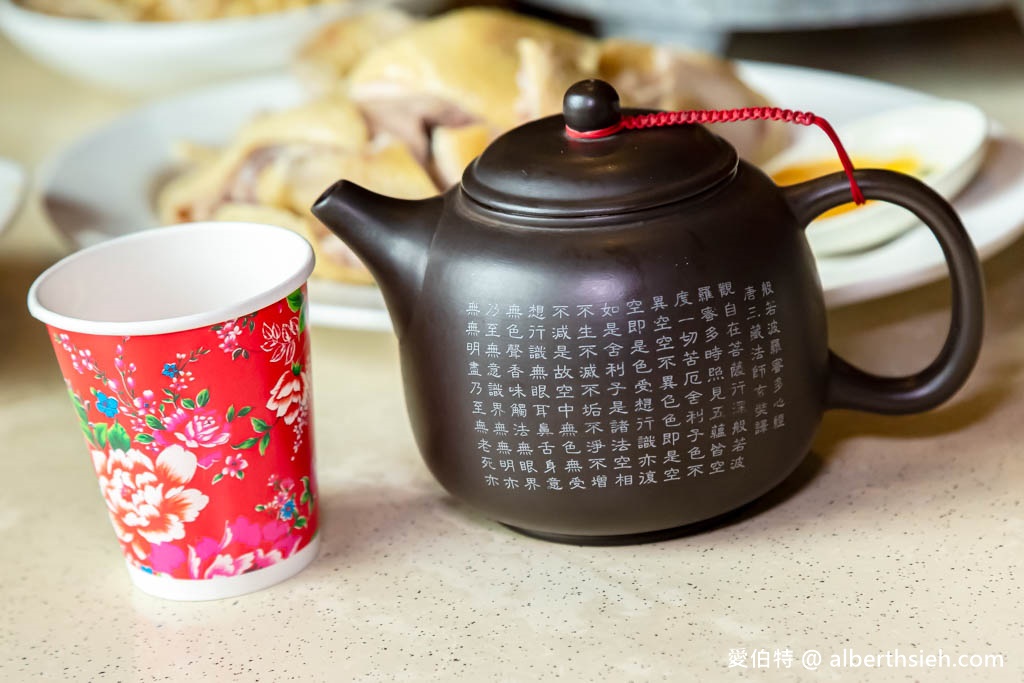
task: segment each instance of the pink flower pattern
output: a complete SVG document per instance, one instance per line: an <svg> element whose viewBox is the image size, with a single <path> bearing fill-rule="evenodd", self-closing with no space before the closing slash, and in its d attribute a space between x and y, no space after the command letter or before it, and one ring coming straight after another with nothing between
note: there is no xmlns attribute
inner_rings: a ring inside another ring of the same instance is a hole
<svg viewBox="0 0 1024 683"><path fill-rule="evenodd" d="M217 335L220 341L219 348L229 354L239 347L239 337L244 331L236 319L225 322L221 329L217 331Z"/></svg>
<svg viewBox="0 0 1024 683"><path fill-rule="evenodd" d="M241 515L226 525L220 541L206 537L188 549L188 569L190 578L201 579L236 576L257 569L269 566L289 557L298 549L299 537L291 532L289 526L275 520L261 524L254 522ZM175 563L173 567L153 567L159 571L174 570L184 558L175 555L170 559Z"/></svg>
<svg viewBox="0 0 1024 683"><path fill-rule="evenodd" d="M201 414L197 412L193 412L180 431L175 433L175 438L183 442L190 448L215 448L226 443L230 437L230 431L211 414Z"/></svg>
<svg viewBox="0 0 1024 683"><path fill-rule="evenodd" d="M248 467L248 463L240 454L227 455L221 473L224 476L231 476L242 480L244 473L242 471Z"/></svg>
<svg viewBox="0 0 1024 683"><path fill-rule="evenodd" d="M198 467L206 469L223 459L224 455L220 447L228 443L231 437L230 427L220 422L212 411L199 408L188 410L179 407L163 416L160 422L162 429L154 429L152 433L154 444L163 447L176 444L199 450Z"/></svg>

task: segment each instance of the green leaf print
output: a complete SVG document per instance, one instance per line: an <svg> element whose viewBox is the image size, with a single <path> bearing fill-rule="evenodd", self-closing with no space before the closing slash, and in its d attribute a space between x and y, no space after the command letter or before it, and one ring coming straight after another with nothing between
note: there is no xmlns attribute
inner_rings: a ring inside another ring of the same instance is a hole
<svg viewBox="0 0 1024 683"><path fill-rule="evenodd" d="M303 490L299 500L300 504L304 504L311 503L313 497L312 494L310 484L310 478L307 476L303 476L300 481L302 482Z"/></svg>
<svg viewBox="0 0 1024 683"><path fill-rule="evenodd" d="M96 437L96 443L102 448L106 448L108 441L108 437L109 427L103 423L98 423L92 426Z"/></svg>
<svg viewBox="0 0 1024 683"><path fill-rule="evenodd" d="M296 312L300 311L304 302L304 298L301 289L298 289L287 296L287 303L291 311Z"/></svg>
<svg viewBox="0 0 1024 683"><path fill-rule="evenodd" d="M80 421L84 426L88 421L87 416L87 412L82 402L79 397L69 390L69 394L72 400L76 413L78 416Z"/></svg>
<svg viewBox="0 0 1024 683"><path fill-rule="evenodd" d="M121 424L115 424L109 429L108 440L110 447L116 450L127 451L131 448L131 441L127 431Z"/></svg>

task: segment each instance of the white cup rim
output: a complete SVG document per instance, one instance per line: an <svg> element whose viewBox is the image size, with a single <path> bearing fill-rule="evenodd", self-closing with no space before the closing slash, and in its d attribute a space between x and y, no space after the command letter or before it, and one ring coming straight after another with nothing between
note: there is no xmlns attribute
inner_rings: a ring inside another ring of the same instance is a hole
<svg viewBox="0 0 1024 683"><path fill-rule="evenodd" d="M46 325L70 332L100 335L138 336L164 334L205 327L257 311L284 298L305 284L313 270L315 259L312 247L301 235L281 227L257 223L209 221L181 224L144 230L105 241L70 254L51 266L36 278L28 292L28 308L32 316ZM279 276L256 291L217 306L187 314L132 320L96 320L60 312L44 302L46 285L62 275L68 268L100 255L109 256L109 252L150 242L155 245L172 240L183 240L204 233L225 232L243 234L246 238L263 240L267 253L278 259L288 259L290 263L281 264Z"/></svg>

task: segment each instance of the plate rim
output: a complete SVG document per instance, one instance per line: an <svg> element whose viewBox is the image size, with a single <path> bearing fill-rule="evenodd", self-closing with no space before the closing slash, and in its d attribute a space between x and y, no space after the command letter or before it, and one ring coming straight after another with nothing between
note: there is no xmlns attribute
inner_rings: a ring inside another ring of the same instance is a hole
<svg viewBox="0 0 1024 683"><path fill-rule="evenodd" d="M879 112L874 115L837 125L836 130L851 156L856 156L855 144L850 141L880 120L895 115L904 118L930 110L943 112L946 123L951 117L970 118L970 124L962 136L958 135L954 145L932 145L936 151L931 159L924 153L920 159L922 164L934 163L936 156L950 156L950 147L956 152L954 162L918 177L921 181L931 187L948 201L952 201L978 174L984 161L987 141L992 137L992 121L980 106L964 101L937 97L933 102L913 104ZM919 225L920 221L912 216L891 216L899 206L882 202L863 207L858 211L814 219L809 226L816 234L811 240L812 246L825 240L835 240L835 235L855 228L862 222L882 223L895 226L884 230L891 235L879 243L884 243ZM769 176L796 163L810 159L819 159L835 153L825 136L803 137L765 162L761 167ZM822 249L821 256L840 255L862 250L858 248L837 249L829 247L828 253ZM874 231L880 231L876 224Z"/></svg>

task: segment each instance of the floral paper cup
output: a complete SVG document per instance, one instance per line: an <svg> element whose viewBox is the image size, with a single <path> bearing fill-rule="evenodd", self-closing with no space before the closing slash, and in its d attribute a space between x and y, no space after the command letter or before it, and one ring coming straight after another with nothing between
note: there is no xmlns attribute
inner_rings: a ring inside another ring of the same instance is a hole
<svg viewBox="0 0 1024 683"><path fill-rule="evenodd" d="M135 233L77 252L45 271L29 289L30 313L46 324L132 580L141 590L167 599L192 600L223 598L258 590L294 575L315 558L319 539L311 425L311 404L305 284L315 261L308 242L282 228L246 223L196 223Z"/></svg>

